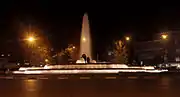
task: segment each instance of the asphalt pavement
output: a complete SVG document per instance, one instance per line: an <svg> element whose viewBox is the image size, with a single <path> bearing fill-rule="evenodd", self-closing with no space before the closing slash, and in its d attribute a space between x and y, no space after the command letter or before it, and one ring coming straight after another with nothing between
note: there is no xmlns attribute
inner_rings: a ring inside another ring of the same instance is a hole
<svg viewBox="0 0 180 97"><path fill-rule="evenodd" d="M106 74L98 75L95 74L91 75L11 75L1 76L0 79L0 92L1 96L0 97L179 97L180 93L179 91L180 87L180 76L177 74L172 75L166 74L152 74L146 75L148 74L142 75L127 74L125 75L114 74L108 75L110 74Z"/></svg>

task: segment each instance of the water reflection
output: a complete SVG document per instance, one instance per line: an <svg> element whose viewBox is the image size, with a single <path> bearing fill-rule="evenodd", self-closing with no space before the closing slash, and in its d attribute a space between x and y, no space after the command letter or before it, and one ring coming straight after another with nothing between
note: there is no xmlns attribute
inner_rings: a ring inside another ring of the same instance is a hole
<svg viewBox="0 0 180 97"><path fill-rule="evenodd" d="M160 86L161 88L166 89L170 88L170 80L172 80L168 77L162 77L160 82Z"/></svg>
<svg viewBox="0 0 180 97"><path fill-rule="evenodd" d="M22 84L23 82L23 85L22 85L24 89L23 88L24 93L23 91L24 97L39 97L39 92L41 83L40 85L40 81L32 79L27 79L29 80L23 80Z"/></svg>

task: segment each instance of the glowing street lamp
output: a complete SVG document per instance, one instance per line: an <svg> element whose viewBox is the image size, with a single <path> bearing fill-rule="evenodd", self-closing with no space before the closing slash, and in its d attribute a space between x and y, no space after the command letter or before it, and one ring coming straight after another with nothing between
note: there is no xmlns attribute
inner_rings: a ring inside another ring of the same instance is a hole
<svg viewBox="0 0 180 97"><path fill-rule="evenodd" d="M168 35L166 34L162 34L161 37L163 39L167 39L168 37Z"/></svg>
<svg viewBox="0 0 180 97"><path fill-rule="evenodd" d="M168 49L166 48L166 44L164 44L164 48L163 59L164 63L167 63L168 57L167 58ZM161 37L164 41L165 40L168 38L168 35L166 34L162 34Z"/></svg>
<svg viewBox="0 0 180 97"><path fill-rule="evenodd" d="M126 41L129 41L130 39L130 37L125 37Z"/></svg>
<svg viewBox="0 0 180 97"><path fill-rule="evenodd" d="M31 36L26 39L30 42L34 42L35 40L36 39L32 36Z"/></svg>

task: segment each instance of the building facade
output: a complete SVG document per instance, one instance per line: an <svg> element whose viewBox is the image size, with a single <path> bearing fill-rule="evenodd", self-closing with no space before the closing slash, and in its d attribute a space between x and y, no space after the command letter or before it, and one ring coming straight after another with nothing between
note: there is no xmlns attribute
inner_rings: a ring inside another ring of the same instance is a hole
<svg viewBox="0 0 180 97"><path fill-rule="evenodd" d="M168 38L164 39L161 37L163 33L156 34L156 38L153 38L155 39L150 41L138 42L134 43L133 50L134 48L134 58L135 58L137 62L143 62L145 64L158 64L166 62L170 63L171 62L179 62L180 56L180 31L168 31L168 33L164 33L168 36L166 37Z"/></svg>

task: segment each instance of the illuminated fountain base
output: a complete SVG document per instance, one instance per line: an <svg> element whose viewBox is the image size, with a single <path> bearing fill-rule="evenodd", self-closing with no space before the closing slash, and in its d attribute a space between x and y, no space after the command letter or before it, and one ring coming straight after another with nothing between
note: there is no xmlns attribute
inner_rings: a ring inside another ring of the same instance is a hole
<svg viewBox="0 0 180 97"><path fill-rule="evenodd" d="M101 73L101 74L112 73L129 72L142 72L155 73L166 72L169 70L158 70L156 69L152 66L128 66L124 64L87 64L83 65L81 64L77 65L78 64L74 65L50 65L43 67L22 67L18 70L20 71L13 71L13 74L92 74L92 73L96 74Z"/></svg>
<svg viewBox="0 0 180 97"><path fill-rule="evenodd" d="M79 63L88 63L83 60L78 60L76 61L77 65ZM96 61L95 60L91 60L90 64L91 63L96 63Z"/></svg>
<svg viewBox="0 0 180 97"><path fill-rule="evenodd" d="M108 74L112 73L113 74L123 72L141 72L156 73L165 72L168 70L125 70L119 69L115 70L111 69L113 70L42 70L28 71L15 71L12 73L17 74L94 74L92 73L97 74L105 74L109 73Z"/></svg>

